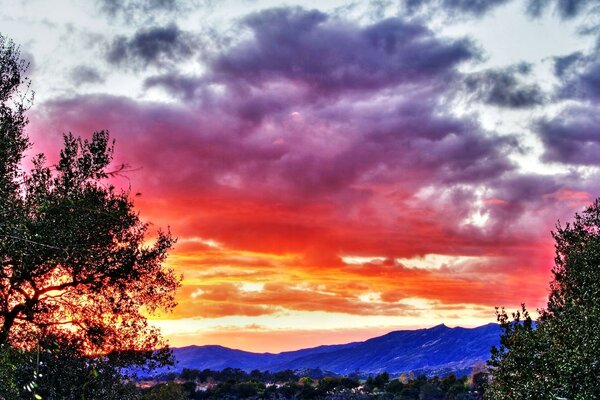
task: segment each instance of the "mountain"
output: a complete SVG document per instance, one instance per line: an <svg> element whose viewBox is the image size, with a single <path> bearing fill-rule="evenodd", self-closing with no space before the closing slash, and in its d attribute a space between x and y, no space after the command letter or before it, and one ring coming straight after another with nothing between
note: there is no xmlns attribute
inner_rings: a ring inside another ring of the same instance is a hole
<svg viewBox="0 0 600 400"><path fill-rule="evenodd" d="M404 372L412 371L429 375L453 373L460 375L469 373L473 365L488 359L492 345L498 345L501 328L496 324L490 324L475 328L451 328L441 325L426 329L396 331L364 341L338 345L332 345L279 353L255 353L232 349L220 346L191 346L172 349L177 362L175 369L179 371L184 368L220 370L229 367L249 371L254 369L276 371L321 368L319 369L343 375L359 371L364 374L387 372L394 376Z"/></svg>

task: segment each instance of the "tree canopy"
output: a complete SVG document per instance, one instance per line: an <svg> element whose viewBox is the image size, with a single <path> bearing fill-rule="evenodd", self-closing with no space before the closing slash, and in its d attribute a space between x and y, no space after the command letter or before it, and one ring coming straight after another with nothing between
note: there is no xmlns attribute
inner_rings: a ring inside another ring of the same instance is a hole
<svg viewBox="0 0 600 400"><path fill-rule="evenodd" d="M487 394L490 399L583 399L600 398L600 200L596 199L582 214L576 214L574 222L562 226L558 224L553 236L556 243L555 263L547 306L540 311L540 319L534 324L525 307L510 318L503 309L497 314L504 329L500 348L494 349L489 363L492 369L493 380Z"/></svg>
<svg viewBox="0 0 600 400"><path fill-rule="evenodd" d="M110 182L116 171L111 168L114 144L107 131L94 132L89 141L66 133L58 164L49 166L43 154L35 156L27 173L23 167L25 151L31 146L24 132L27 121L25 114L32 97L24 76L27 66L20 58L18 47L0 35L0 345L26 349L52 342L66 345L79 356L112 356L115 363L125 365L133 361L141 363L166 346L157 329L150 326L145 315L161 309L168 310L175 306L175 293L181 278L163 264L174 241L169 232L159 231L150 242L147 222L143 222L135 209L129 192L116 189Z"/></svg>

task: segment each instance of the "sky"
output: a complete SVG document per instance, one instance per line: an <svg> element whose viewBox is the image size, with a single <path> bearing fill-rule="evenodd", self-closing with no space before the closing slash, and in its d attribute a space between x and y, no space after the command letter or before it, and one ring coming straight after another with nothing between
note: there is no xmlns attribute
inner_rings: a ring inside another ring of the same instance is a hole
<svg viewBox="0 0 600 400"><path fill-rule="evenodd" d="M523 302L532 310L545 306L554 254L552 232L558 221L567 222L600 194L600 3L596 0L376 0L365 1L177 0L59 0L51 4L42 0L0 1L0 32L20 45L35 96L26 131L34 145L29 154L42 152L55 161L65 132L88 137L95 131L107 129L116 141L115 162L130 166L115 184L134 193L136 207L152 229L167 228L179 239L166 264L184 276L175 311L150 317L174 346L213 344L260 352L272 352L365 339L394 330L446 325L470 327L495 322L495 305L515 309Z"/></svg>

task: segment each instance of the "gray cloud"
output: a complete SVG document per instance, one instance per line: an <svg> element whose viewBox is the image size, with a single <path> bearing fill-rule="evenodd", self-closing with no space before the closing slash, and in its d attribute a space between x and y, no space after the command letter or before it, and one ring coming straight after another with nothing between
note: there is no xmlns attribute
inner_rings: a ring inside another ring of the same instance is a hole
<svg viewBox="0 0 600 400"><path fill-rule="evenodd" d="M477 99L494 106L509 108L527 108L544 104L545 102L545 96L541 88L536 84L523 84L518 77L530 74L530 67L525 64L520 64L512 67L497 69L491 69L469 76L465 79L467 90Z"/></svg>
<svg viewBox="0 0 600 400"><path fill-rule="evenodd" d="M329 92L341 90L371 90L397 84L450 78L456 66L462 62L476 59L480 55L470 40L445 40L437 37L423 25L394 18L363 27L340 21L329 19L327 15L318 11L309 11L298 8L280 8L267 10L249 16L243 21L254 35L252 39L243 41L216 57L213 63L213 69L218 79L225 80L234 79L257 85L274 78L285 79L306 85L316 91Z"/></svg>
<svg viewBox="0 0 600 400"><path fill-rule="evenodd" d="M512 0L404 0L403 4L405 12L409 14L422 13L442 12L448 15L455 17L463 15L470 16L481 16L501 5L506 4Z"/></svg>
<svg viewBox="0 0 600 400"><path fill-rule="evenodd" d="M600 110L594 106L575 106L566 109L556 117L542 120L538 122L537 131L545 146L544 160L551 161L577 165L595 165L600 166Z"/></svg>
<svg viewBox="0 0 600 400"><path fill-rule="evenodd" d="M158 87L164 89L169 94L187 101L191 100L196 96L196 91L206 83L206 80L197 76L181 74L177 72L168 73L152 76L145 79L143 85L146 89Z"/></svg>
<svg viewBox="0 0 600 400"><path fill-rule="evenodd" d="M557 13L561 18L566 19L572 18L590 11L591 8L598 5L597 0L528 0L527 6L527 10L529 14L535 17L541 16L546 10L550 9Z"/></svg>
<svg viewBox="0 0 600 400"><path fill-rule="evenodd" d="M101 83L105 80L98 70L92 67L83 65L80 65L75 67L70 71L69 75L72 82L77 86L85 84L97 83Z"/></svg>
<svg viewBox="0 0 600 400"><path fill-rule="evenodd" d="M483 182L513 169L514 165L507 159L506 152L515 144L511 138L495 138L483 132L474 120L453 117L440 100L452 86L450 81L460 78L456 68L461 62L478 59L479 53L468 40L449 41L437 38L430 30L418 24L391 18L368 26L359 26L343 20L332 20L324 13L296 8L277 8L253 14L243 20L254 36L225 49L213 57L212 71L204 77L169 72L148 78L144 83L146 88L159 87L187 101L195 99L202 109L211 108L216 115L223 112L249 137L264 129L265 118L279 125L293 112L314 118L308 131L279 141L274 147L286 154L271 165L262 164L264 180L285 185L291 193L315 196L321 193L341 190L366 176L378 181L427 184ZM349 131L357 136L333 156L320 155L319 150L303 151L304 144L322 120L327 120L335 137ZM380 90L392 98L380 109L358 105ZM208 88L216 81L225 87L224 93L216 94ZM393 96L390 88L405 94ZM410 170L417 170L417 174L404 174ZM333 93L340 101L330 98ZM383 167L385 174L378 172Z"/></svg>
<svg viewBox="0 0 600 400"><path fill-rule="evenodd" d="M172 65L194 54L194 38L188 33L183 31L175 24L171 24L163 27L155 27L138 30L132 37L118 36L110 43L106 53L106 59L112 64L119 66L126 66L136 68L142 68L150 66L156 66L160 67Z"/></svg>
<svg viewBox="0 0 600 400"><path fill-rule="evenodd" d="M600 56L597 51L589 55L585 56L579 53L575 53L564 57L555 58L555 73L562 81L561 85L558 91L558 96L562 98L597 101L600 101Z"/></svg>
<svg viewBox="0 0 600 400"><path fill-rule="evenodd" d="M572 68L576 66L584 57L581 52L575 52L565 56L554 57L554 71L555 75L559 78L564 78L566 74L572 72Z"/></svg>
<svg viewBox="0 0 600 400"><path fill-rule="evenodd" d="M111 19L118 19L122 21L140 23L151 23L166 19L171 19L194 8L203 7L213 7L214 0L97 0L97 6L99 10Z"/></svg>

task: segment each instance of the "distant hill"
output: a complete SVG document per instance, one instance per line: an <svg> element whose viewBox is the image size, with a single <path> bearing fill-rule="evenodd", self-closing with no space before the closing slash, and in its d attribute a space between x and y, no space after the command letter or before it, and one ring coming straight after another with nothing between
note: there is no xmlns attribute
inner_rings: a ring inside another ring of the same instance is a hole
<svg viewBox="0 0 600 400"><path fill-rule="evenodd" d="M174 355L178 362L174 370L180 371L184 368L221 370L230 367L249 371L254 369L275 371L319 368L323 370L345 375L351 373L374 374L386 371L394 376L404 372L412 371L429 375L453 373L460 375L469 373L473 365L488 359L492 345L498 345L501 328L496 324L489 324L475 328L451 328L441 325L426 329L396 331L361 342L338 345L324 346L276 354L266 353L255 353L232 349L220 346L191 346L173 349Z"/></svg>

